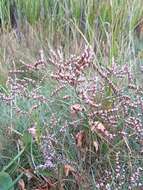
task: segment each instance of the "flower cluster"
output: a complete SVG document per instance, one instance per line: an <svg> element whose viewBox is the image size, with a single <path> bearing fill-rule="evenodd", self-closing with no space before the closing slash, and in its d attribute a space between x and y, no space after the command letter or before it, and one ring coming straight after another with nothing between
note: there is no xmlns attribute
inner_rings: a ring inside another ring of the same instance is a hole
<svg viewBox="0 0 143 190"><path fill-rule="evenodd" d="M143 167L141 162L136 166L136 159L140 160L143 152L143 124L142 120L143 112L143 88L134 80L134 76L131 68L127 65L122 66L113 61L112 66L110 67L101 66L96 63L96 56L90 47L85 47L80 55L71 55L68 59L63 55L62 51L55 51L51 50L51 55L49 55L48 62L52 64L52 73L50 77L48 74L48 80L54 80L55 87L48 97L42 94L40 87L41 82L47 75L46 64L43 52L42 50L40 54L40 60L38 59L35 64L27 64L23 63L25 70L15 69L10 71L7 86L9 89L8 93L0 93L0 97L1 101L7 104L16 115L26 115L32 123L39 119L39 124L42 120L42 128L40 136L39 146L43 156L43 163L37 166L35 169L57 170L59 163L64 166L67 179L72 174L77 184L77 180L80 185L91 187L95 187L100 190L113 190L111 189L121 190L125 188L131 189L141 187L143 183L142 176ZM26 77L21 77L30 72L36 72L42 71L44 75L38 84L31 74ZM17 103L17 99L21 99L30 101L30 108L24 109ZM28 130L32 137L37 141L37 124L30 128ZM85 177L90 184L84 184L83 179L83 173L87 173ZM56 95L60 92L64 92L59 102ZM72 90L75 96L73 99L72 94L67 93L66 88ZM94 168L96 168L94 183L92 181L91 176L94 172ZM67 149L71 149L74 153L70 155ZM44 111L38 112L43 106ZM67 151L63 151L64 147Z"/></svg>

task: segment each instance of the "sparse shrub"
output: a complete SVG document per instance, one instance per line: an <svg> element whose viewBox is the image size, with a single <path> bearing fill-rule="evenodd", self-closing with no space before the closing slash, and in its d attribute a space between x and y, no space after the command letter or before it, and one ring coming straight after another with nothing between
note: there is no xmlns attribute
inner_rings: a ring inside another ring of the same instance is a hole
<svg viewBox="0 0 143 190"><path fill-rule="evenodd" d="M16 189L31 189L35 190L40 189L57 189L78 190L76 189L121 190L131 189L140 190L143 188L143 164L142 160L143 148L143 97L142 74L142 53L141 46L138 51L138 42L133 38L134 32L134 27L139 32L136 25L142 14L142 0L136 1L104 1L77 1L37 1L33 0L28 1L17 1L17 8L19 15L25 15L20 21L24 19L33 25L27 23L25 31L21 22L21 38L19 42L15 35L15 31L3 33L1 37L1 50L0 48L1 60L0 71L4 76L0 77L0 108L1 112L0 125L0 171L9 173L13 180ZM38 48L42 48L37 57ZM0 4L1 10L4 4ZM1 16L5 14L3 9ZM141 38L137 40L141 42ZM91 48L89 44L93 44ZM59 49L56 48L59 44Z"/></svg>
<svg viewBox="0 0 143 190"><path fill-rule="evenodd" d="M79 189L77 188L90 189L126 189L141 188L143 181L142 177L143 169L141 158L143 149L142 144L143 139L142 114L143 101L142 98L142 87L138 85L134 78L134 74L128 65L120 65L114 62L113 67L106 67L101 66L96 63L96 56L90 47L85 47L80 55L72 55L68 58L64 57L61 51L51 51L50 55L47 61L43 58L37 63L43 67L34 67L37 64L27 66L27 73L32 67L33 71L42 69L43 77L51 81L55 80L54 84L49 95L43 95L39 85L40 81L26 80L18 79L14 69L14 76L11 69L10 77L7 83L9 90L8 94L1 93L1 103L9 105L14 118L19 118L26 117L30 125L25 128L24 137L27 140L22 140L21 136L23 132L13 121L9 130L16 135L21 147L26 146L25 148L29 150L30 143L38 148L38 158L35 151L30 157L31 162L30 166L35 174L43 174L48 177L52 184L58 188ZM46 76L46 70L47 64L52 64L52 72L51 76ZM22 106L22 101L26 102L27 105ZM31 137L27 134L30 133Z"/></svg>

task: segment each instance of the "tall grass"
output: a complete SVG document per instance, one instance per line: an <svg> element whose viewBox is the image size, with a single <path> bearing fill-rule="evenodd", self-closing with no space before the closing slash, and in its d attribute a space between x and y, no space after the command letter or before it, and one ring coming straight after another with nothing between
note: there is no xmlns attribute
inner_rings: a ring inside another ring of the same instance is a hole
<svg viewBox="0 0 143 190"><path fill-rule="evenodd" d="M132 1L126 0L115 1L111 1L87 0L81 0L77 1L71 0L66 1L64 0L59 1L57 0L44 0L46 1L38 0L26 0L28 1L20 0L15 0L15 4L17 11L18 16L22 26L25 26L25 22L29 22L31 24L35 24L39 21L40 23L44 23L43 28L48 31L49 37L53 42L57 35L57 41L60 37L61 41L63 40L63 45L68 43L78 35L79 36L83 34L87 40L91 43L95 43L97 42L96 46L99 45L98 39L103 39L111 43L107 46L111 46L110 51L111 56L117 54L118 46L122 43L118 43L123 40L126 40L126 36L124 36L126 33L133 32L135 26L140 19L143 11L142 6L142 1L140 0L136 4L136 0ZM2 0L0 5L1 13L1 17L2 25L10 24L10 7L13 1L8 1ZM65 35L67 39L64 39ZM40 25L42 28L42 24Z"/></svg>

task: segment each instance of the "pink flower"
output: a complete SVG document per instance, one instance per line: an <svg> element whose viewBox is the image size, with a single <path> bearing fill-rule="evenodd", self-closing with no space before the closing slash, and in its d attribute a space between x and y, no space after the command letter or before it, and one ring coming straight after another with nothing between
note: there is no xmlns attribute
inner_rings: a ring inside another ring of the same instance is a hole
<svg viewBox="0 0 143 190"><path fill-rule="evenodd" d="M29 127L28 132L33 136L31 137L36 138L36 127L34 126L30 128Z"/></svg>

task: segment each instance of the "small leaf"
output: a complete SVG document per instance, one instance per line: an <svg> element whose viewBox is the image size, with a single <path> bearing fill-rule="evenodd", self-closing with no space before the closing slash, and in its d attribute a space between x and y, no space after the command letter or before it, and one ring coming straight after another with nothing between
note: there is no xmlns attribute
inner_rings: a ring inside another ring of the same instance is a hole
<svg viewBox="0 0 143 190"><path fill-rule="evenodd" d="M25 188L25 184L23 180L24 179L20 179L18 182L18 186L19 190L27 190Z"/></svg>
<svg viewBox="0 0 143 190"><path fill-rule="evenodd" d="M103 143L101 147L101 152L102 154L106 154L108 152L109 148L107 144L105 143Z"/></svg>
<svg viewBox="0 0 143 190"><path fill-rule="evenodd" d="M100 130L102 133L103 131L104 133L105 129L104 125L100 122L96 121L98 122L94 122L94 123L91 127L91 131L94 132L96 131L96 129Z"/></svg>
<svg viewBox="0 0 143 190"><path fill-rule="evenodd" d="M13 185L12 179L8 173L4 172L0 172L0 190L14 190Z"/></svg>
<svg viewBox="0 0 143 190"><path fill-rule="evenodd" d="M29 180L30 180L34 177L33 170L31 168L27 169L23 168L22 171L26 176L28 179Z"/></svg>
<svg viewBox="0 0 143 190"><path fill-rule="evenodd" d="M93 144L97 153L97 150L98 152L99 146L97 141L93 141Z"/></svg>
<svg viewBox="0 0 143 190"><path fill-rule="evenodd" d="M85 134L85 132L83 131L79 131L76 135L76 143L78 148L84 147L83 146L83 145L85 141L85 137L86 139Z"/></svg>
<svg viewBox="0 0 143 190"><path fill-rule="evenodd" d="M76 171L75 170L72 166L71 166L67 164L65 165L64 166L64 171L66 176L70 175L68 174Z"/></svg>

